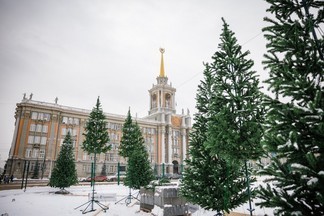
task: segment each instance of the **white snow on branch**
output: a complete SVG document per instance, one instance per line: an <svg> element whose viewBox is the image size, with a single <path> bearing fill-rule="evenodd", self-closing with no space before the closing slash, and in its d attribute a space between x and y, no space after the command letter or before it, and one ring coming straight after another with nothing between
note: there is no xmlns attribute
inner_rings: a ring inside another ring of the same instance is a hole
<svg viewBox="0 0 324 216"><path fill-rule="evenodd" d="M303 165L297 163L293 163L292 165L291 163L291 168L302 169L309 170L309 168Z"/></svg>
<svg viewBox="0 0 324 216"><path fill-rule="evenodd" d="M290 214L294 216L299 216L303 214L299 211L295 211Z"/></svg>
<svg viewBox="0 0 324 216"><path fill-rule="evenodd" d="M311 179L307 182L308 187L309 186L310 186L317 183L318 182L318 178L315 177Z"/></svg>
<svg viewBox="0 0 324 216"><path fill-rule="evenodd" d="M322 170L317 174L322 175L324 176L324 171Z"/></svg>

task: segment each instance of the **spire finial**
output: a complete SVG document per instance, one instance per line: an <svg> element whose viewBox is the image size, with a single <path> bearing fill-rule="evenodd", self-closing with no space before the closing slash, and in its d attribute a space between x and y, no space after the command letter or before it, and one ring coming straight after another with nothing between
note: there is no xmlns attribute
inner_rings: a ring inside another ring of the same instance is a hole
<svg viewBox="0 0 324 216"><path fill-rule="evenodd" d="M161 54L161 60L160 73L160 77L165 77L164 66L163 53L164 55L165 49L163 48L158 49L160 50Z"/></svg>

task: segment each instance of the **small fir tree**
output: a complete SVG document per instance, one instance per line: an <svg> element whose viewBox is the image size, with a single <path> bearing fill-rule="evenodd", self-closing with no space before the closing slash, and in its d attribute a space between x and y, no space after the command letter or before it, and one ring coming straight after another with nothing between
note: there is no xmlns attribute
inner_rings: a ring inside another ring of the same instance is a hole
<svg viewBox="0 0 324 216"><path fill-rule="evenodd" d="M270 77L266 82L276 97L267 99L267 104L270 108L267 114L265 144L271 158L269 166L265 167L260 173L267 176L271 183L261 187L259 198L263 199L260 203L261 207L276 208L275 215L324 215L324 173L323 169L324 159L324 147L323 143L324 137L324 68L323 53L324 42L323 37L317 38L317 29L324 23L324 1L310 0L295 1L291 0L267 0L271 7L266 11L276 16L272 19L264 18L269 25L263 29L268 42L267 47L268 51L265 57L264 63L270 72ZM313 16L310 12L316 12Z"/></svg>
<svg viewBox="0 0 324 216"><path fill-rule="evenodd" d="M123 135L121 139L121 145L119 149L122 156L127 158L128 161L127 166L127 171L126 176L124 181L124 185L128 186L134 189L138 189L142 186L147 186L152 179L153 181L153 173L152 169L150 165L149 158L145 145L145 141L143 137L139 126L136 121L134 124L129 110L124 124L123 131Z"/></svg>
<svg viewBox="0 0 324 216"><path fill-rule="evenodd" d="M64 189L71 186L72 185L76 184L78 181L77 177L77 173L75 164L75 160L73 151L72 140L70 132L68 132L63 142L58 158L56 162L50 178L49 185L52 187L56 187L61 189L61 191L64 191Z"/></svg>
<svg viewBox="0 0 324 216"><path fill-rule="evenodd" d="M124 185L129 187L133 189L139 189L144 186L147 186L153 179L154 178L152 169L149 160L148 151L147 153L146 149L140 148L142 149L135 149L131 156L129 157L127 167L127 171L126 176L124 180Z"/></svg>

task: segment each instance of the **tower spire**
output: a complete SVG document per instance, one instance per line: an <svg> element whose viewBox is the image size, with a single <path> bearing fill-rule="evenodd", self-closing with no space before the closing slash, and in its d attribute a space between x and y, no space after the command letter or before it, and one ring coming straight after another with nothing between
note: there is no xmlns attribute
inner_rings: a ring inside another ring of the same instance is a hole
<svg viewBox="0 0 324 216"><path fill-rule="evenodd" d="M163 48L158 49L160 50L161 54L161 58L160 73L160 77L165 77L164 66L163 53L164 55L165 49Z"/></svg>

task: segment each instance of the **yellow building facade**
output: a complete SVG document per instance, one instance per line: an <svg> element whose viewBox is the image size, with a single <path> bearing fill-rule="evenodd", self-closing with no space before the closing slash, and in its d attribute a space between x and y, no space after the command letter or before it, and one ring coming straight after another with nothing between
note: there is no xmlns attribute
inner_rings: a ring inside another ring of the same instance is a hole
<svg viewBox="0 0 324 216"><path fill-rule="evenodd" d="M82 150L83 135L85 123L89 117L91 110L81 109L62 105L57 103L57 100L53 103L32 100L32 95L28 98L24 97L21 102L16 104L15 120L15 128L12 142L6 166L6 173L21 179L24 171L26 162L30 163L29 172L30 177L37 166L39 170L38 178L46 178L50 176L64 139L69 130L72 135L78 178L90 176L91 171L91 164L93 160L93 156L88 154ZM177 115L175 106L176 102L175 97L176 89L171 86L168 82L168 77L165 76L163 59L164 49L160 49L161 55L161 64L160 73L157 79L157 83L148 91L150 100L148 115L142 118L132 119L138 122L142 132L149 155L149 159L153 167L165 167L165 173L181 173L180 165L183 165L187 155L189 137L189 133L191 129L191 117L188 110ZM97 164L96 175L99 175L105 163L106 173L111 174L117 172L118 163L122 167L126 167L125 160L118 153L120 142L122 135L122 129L126 116L107 113L105 113L106 117L109 136L112 149L104 154L97 155ZM157 174L161 174L161 169L156 169Z"/></svg>

